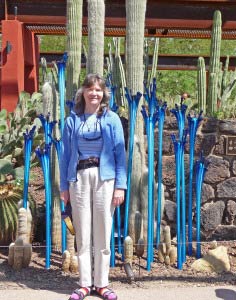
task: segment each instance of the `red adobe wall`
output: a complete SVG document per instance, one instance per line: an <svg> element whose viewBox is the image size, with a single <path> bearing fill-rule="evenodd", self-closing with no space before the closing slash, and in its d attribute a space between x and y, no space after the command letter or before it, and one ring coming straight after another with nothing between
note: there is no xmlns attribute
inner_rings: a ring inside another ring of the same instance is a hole
<svg viewBox="0 0 236 300"><path fill-rule="evenodd" d="M24 23L20 22L17 20L4 20L2 23L2 61L0 81L1 86L0 95L0 109L5 109L9 112L13 112L18 102L19 92L24 91L31 93L38 90L38 65L39 55L37 38L34 34L24 27ZM7 51L7 45L11 45L9 51Z"/></svg>

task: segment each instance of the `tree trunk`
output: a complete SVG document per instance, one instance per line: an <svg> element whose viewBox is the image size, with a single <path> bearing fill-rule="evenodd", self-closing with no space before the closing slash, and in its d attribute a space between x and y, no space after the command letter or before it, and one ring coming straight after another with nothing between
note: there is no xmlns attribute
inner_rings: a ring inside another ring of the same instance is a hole
<svg viewBox="0 0 236 300"><path fill-rule="evenodd" d="M143 80L144 76L143 69L143 59L144 37L144 27L146 7L146 0L126 0L126 55L126 70L127 86L131 91L132 95L138 92L143 92ZM134 239L135 232L134 227L135 221L135 213L138 209L142 214L144 222L144 232L146 232L147 214L147 193L143 190L147 185L147 170L145 162L144 134L144 127L143 118L140 112L142 101L140 101L140 107L138 108L137 115L135 135L135 141L133 161L132 176L131 197L129 219L129 235Z"/></svg>
<svg viewBox="0 0 236 300"><path fill-rule="evenodd" d="M67 51L68 55L67 70L66 98L68 100L72 100L75 93L78 88L79 84L79 79L81 68L81 62L82 28L82 14L83 0L67 0Z"/></svg>
<svg viewBox="0 0 236 300"><path fill-rule="evenodd" d="M104 56L104 31L105 11L105 7L104 0L88 0L88 39L89 41L88 50L87 73L97 73L103 76Z"/></svg>

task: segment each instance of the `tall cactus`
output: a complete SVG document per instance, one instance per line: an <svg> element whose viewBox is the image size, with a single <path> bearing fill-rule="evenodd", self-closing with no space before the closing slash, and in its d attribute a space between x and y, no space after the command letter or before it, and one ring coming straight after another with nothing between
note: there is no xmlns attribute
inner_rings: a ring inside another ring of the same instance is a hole
<svg viewBox="0 0 236 300"><path fill-rule="evenodd" d="M216 112L217 108L217 95L219 74L220 62L220 53L221 41L222 27L221 12L217 10L214 13L213 19L213 23L211 39L210 61L209 64L209 85L207 97L207 113L210 114Z"/></svg>
<svg viewBox="0 0 236 300"><path fill-rule="evenodd" d="M83 0L67 0L67 52L68 52L67 71L66 95L67 100L71 100L73 97L75 92L78 88L80 72L81 68L81 58L82 36L82 14Z"/></svg>
<svg viewBox="0 0 236 300"><path fill-rule="evenodd" d="M125 93L126 81L125 74L121 58L120 51L121 38L119 36L118 38L114 38L113 40L115 48L115 52L114 65L116 77L115 78L115 84L118 88L116 90L116 97L117 101L116 101L118 105L127 106L125 100Z"/></svg>
<svg viewBox="0 0 236 300"><path fill-rule="evenodd" d="M151 81L152 83L153 78L156 78L157 68L158 59L159 45L159 38L155 38L154 49L153 56L152 67L148 83L148 86L150 86Z"/></svg>
<svg viewBox="0 0 236 300"><path fill-rule="evenodd" d="M203 111L204 115L206 112L206 75L205 62L203 57L199 57L198 59L197 76L197 83L198 91L197 95L198 101L198 108Z"/></svg>
<svg viewBox="0 0 236 300"><path fill-rule="evenodd" d="M60 204L59 181L59 166L57 161L57 157L55 147L53 147L52 150L51 166L52 174L52 209L53 213L52 226L52 245L57 249L59 249L61 244L61 213ZM57 72L56 67L52 72L48 73L46 77L45 76L45 81L42 88L43 112L44 116L50 113L51 118L54 120L58 120L59 118L58 112L59 98L58 92L56 89L56 83L55 81L57 77L53 76L53 72ZM58 127L54 127L54 136L59 137L59 131Z"/></svg>
<svg viewBox="0 0 236 300"><path fill-rule="evenodd" d="M127 86L131 91L132 95L143 91L143 58L144 28L147 0L126 0L126 72ZM146 184L142 185L143 175L146 171L145 160L144 135L143 134L143 119L140 112L137 116L135 134L135 141L133 159L134 163L132 173L132 184L131 188L132 200L130 204L129 221L129 235L134 239L135 230L134 227L135 213L137 210L141 210L144 222L144 228L146 227L147 219L147 193L143 193L142 189ZM139 113L141 110L142 101L140 101L140 108L137 109Z"/></svg>
<svg viewBox="0 0 236 300"><path fill-rule="evenodd" d="M104 0L88 0L88 35L89 45L88 50L87 73L97 73L103 76L104 46L104 29L105 11L105 7Z"/></svg>

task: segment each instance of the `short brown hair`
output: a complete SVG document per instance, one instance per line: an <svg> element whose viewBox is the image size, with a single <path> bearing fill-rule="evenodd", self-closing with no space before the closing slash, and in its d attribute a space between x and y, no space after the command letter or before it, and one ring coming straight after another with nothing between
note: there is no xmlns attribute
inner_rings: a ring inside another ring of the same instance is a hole
<svg viewBox="0 0 236 300"><path fill-rule="evenodd" d="M98 83L103 92L103 96L97 115L100 116L102 115L104 108L108 108L109 104L109 100L110 96L108 88L106 87L105 80L98 74L88 74L85 78L83 83L81 87L78 90L75 96L75 112L79 115L83 114L85 109L85 100L83 95L86 88L89 88Z"/></svg>

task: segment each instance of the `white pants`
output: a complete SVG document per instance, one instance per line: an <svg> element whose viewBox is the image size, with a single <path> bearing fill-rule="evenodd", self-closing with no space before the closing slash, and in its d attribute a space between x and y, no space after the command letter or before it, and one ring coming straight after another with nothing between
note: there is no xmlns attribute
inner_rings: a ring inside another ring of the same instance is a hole
<svg viewBox="0 0 236 300"><path fill-rule="evenodd" d="M76 232L76 239L78 256L80 279L79 283L81 287L87 287L93 285L97 287L104 287L108 285L108 280L110 260L110 241L112 222L112 218L114 211L114 207L112 204L112 200L114 188L114 180L101 181L99 177L99 168L96 167L80 170L79 170L77 174L78 181L70 184L70 198L72 209L73 225ZM93 259L93 246L94 248L94 262Z"/></svg>

